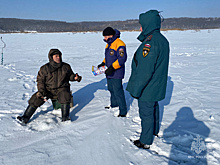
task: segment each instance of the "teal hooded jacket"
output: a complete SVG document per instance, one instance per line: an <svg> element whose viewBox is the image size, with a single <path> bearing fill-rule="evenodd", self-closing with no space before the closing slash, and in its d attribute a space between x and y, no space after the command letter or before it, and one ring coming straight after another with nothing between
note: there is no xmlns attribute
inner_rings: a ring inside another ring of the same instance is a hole
<svg viewBox="0 0 220 165"><path fill-rule="evenodd" d="M166 89L168 72L169 58L169 43L165 37L160 33L161 23L161 18L158 11L154 10L151 10L147 12L140 14L139 18L139 22L141 25L142 31L138 38L142 43L138 48L135 53L132 62L132 69L131 73L126 90L130 93L132 97L139 99L141 101L159 101L165 98Z"/></svg>

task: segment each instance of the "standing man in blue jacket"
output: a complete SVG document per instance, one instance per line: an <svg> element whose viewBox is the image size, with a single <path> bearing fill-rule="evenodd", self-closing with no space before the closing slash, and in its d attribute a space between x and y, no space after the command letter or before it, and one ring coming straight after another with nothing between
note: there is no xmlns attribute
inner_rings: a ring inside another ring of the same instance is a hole
<svg viewBox="0 0 220 165"><path fill-rule="evenodd" d="M161 23L161 18L158 11L154 10L150 10L150 11L140 14L139 18L139 22L141 25L141 32L138 38L142 43L138 48L135 53L132 62L132 69L131 74L126 90L130 93L132 97L138 99L139 114L141 119L142 133L141 131L140 139L134 141L134 145L141 148L149 149L151 144L153 143L153 135L157 135L159 131L159 106L158 101L159 101L165 98L166 89L168 73L169 55L169 43L165 37L160 33Z"/></svg>
<svg viewBox="0 0 220 165"><path fill-rule="evenodd" d="M122 79L124 78L125 70L125 63L127 59L126 47L125 43L121 40L119 39L120 37L120 32L116 29L111 28L113 27L108 27L103 30L103 32L104 40L107 44L105 48L105 57L103 61L98 67L100 67L106 65L108 68L105 72L107 80L108 90L109 90L111 95L110 100L111 103L110 106L105 108L110 108L119 107L119 112L120 110L118 117L126 117L127 112L127 108L125 98L124 92L122 84Z"/></svg>

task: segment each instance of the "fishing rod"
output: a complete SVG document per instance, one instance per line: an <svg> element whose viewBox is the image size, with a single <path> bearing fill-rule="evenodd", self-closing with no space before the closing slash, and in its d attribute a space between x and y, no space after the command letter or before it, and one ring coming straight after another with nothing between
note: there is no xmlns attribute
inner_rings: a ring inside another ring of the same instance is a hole
<svg viewBox="0 0 220 165"><path fill-rule="evenodd" d="M4 46L2 48L2 52L1 55L2 53L1 65L3 65L3 50L6 46L6 44L3 40L1 36L1 41L3 42Z"/></svg>

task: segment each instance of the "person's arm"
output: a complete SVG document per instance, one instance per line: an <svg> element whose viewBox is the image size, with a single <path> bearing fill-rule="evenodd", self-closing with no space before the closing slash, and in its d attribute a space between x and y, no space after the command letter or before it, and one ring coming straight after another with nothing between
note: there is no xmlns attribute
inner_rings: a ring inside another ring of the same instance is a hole
<svg viewBox="0 0 220 165"><path fill-rule="evenodd" d="M45 92L46 88L45 86L46 86L45 82L46 78L45 72L45 68L46 67L42 66L39 71L37 77L37 86L38 90L37 97L41 97L41 98L45 96L46 94L46 90Z"/></svg>
<svg viewBox="0 0 220 165"><path fill-rule="evenodd" d="M71 68L72 67L69 68L70 72L70 76L69 80L72 81L76 81L80 82L82 78L82 76L79 76L78 73L74 74L74 73Z"/></svg>

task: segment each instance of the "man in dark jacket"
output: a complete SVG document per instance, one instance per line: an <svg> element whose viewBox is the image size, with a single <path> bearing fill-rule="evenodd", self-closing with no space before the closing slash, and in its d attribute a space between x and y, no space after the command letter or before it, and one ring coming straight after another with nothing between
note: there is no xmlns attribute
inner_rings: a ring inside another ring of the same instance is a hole
<svg viewBox="0 0 220 165"><path fill-rule="evenodd" d="M169 56L169 44L167 40L160 32L161 22L161 18L158 11L154 10L151 10L147 12L140 14L139 19L141 33L137 38L142 42L135 53L132 62L132 70L130 78L126 89L133 97L138 99L139 113L141 120L142 131L139 140L134 141L135 145L141 148L149 148L153 141L153 135L157 135L159 131L159 106L158 101L159 101L165 98L166 89L168 72Z"/></svg>
<svg viewBox="0 0 220 165"><path fill-rule="evenodd" d="M111 97L110 99L111 103L110 107L114 108L115 107L119 107L119 112L120 110L118 117L126 117L127 112L127 108L125 98L124 92L122 84L122 79L124 78L125 70L125 63L127 59L126 47L125 43L121 40L119 39L120 37L120 32L116 29L110 28L112 27L108 27L103 30L104 41L107 43L105 50L105 57L103 61L98 67L100 67L106 65L108 68L105 72L107 80L108 90L110 91Z"/></svg>
<svg viewBox="0 0 220 165"><path fill-rule="evenodd" d="M34 113L38 107L39 107L44 104L47 99L57 100L61 105L62 119L62 121L70 120L69 114L71 97L72 97L70 90L70 85L69 81L76 81L80 82L82 77L77 74L78 73L74 74L69 64L62 62L62 53L57 49L51 49L48 54L49 62L41 67L38 73L37 78L37 85L38 91L34 94L32 96L28 102L29 104L26 110L22 116L18 116L17 119L21 121L22 123L26 124Z"/></svg>

